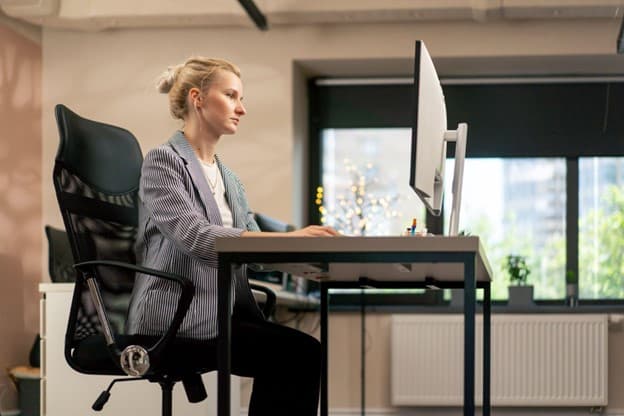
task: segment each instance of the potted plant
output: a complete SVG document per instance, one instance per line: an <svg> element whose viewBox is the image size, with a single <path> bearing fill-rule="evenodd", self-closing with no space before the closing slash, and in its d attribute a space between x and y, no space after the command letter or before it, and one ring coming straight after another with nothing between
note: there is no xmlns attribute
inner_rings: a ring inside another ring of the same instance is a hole
<svg viewBox="0 0 624 416"><path fill-rule="evenodd" d="M578 280L574 271L568 270L566 273L566 305L572 307L578 306Z"/></svg>
<svg viewBox="0 0 624 416"><path fill-rule="evenodd" d="M505 257L505 267L509 278L510 284L508 288L509 292L508 305L513 306L528 306L533 305L533 286L527 284L527 280L530 273L530 269L526 262L526 257L524 256L511 254Z"/></svg>

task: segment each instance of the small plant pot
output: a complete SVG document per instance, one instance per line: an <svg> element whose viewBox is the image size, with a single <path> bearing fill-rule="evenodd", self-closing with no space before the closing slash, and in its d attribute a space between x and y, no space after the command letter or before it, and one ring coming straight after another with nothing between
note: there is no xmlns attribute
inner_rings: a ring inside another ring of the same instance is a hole
<svg viewBox="0 0 624 416"><path fill-rule="evenodd" d="M574 307L578 306L578 284L574 283L567 283L566 286L566 305L570 307Z"/></svg>
<svg viewBox="0 0 624 416"><path fill-rule="evenodd" d="M523 285L521 286L508 286L509 293L508 304L510 306L534 306L533 297L533 286L529 285Z"/></svg>

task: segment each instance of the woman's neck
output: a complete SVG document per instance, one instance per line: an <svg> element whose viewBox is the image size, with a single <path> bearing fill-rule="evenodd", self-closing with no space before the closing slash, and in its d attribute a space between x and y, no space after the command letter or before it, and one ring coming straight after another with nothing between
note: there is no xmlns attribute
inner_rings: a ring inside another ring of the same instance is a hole
<svg viewBox="0 0 624 416"><path fill-rule="evenodd" d="M193 122L195 120L189 120L184 124L183 132L187 140L195 152L200 161L212 164L215 160L216 147L219 137L210 134L205 128L201 128L197 123Z"/></svg>

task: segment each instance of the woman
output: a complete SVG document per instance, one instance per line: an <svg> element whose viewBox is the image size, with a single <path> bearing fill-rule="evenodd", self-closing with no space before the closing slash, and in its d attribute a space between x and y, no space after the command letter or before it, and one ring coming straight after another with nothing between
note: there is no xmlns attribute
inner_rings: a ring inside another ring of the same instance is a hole
<svg viewBox="0 0 624 416"><path fill-rule="evenodd" d="M168 142L148 152L143 163L139 195L141 201L139 233L137 237L137 260L141 265L182 275L192 280L196 289L195 296L177 336L203 340L215 339L217 335L217 256L214 245L216 237L301 236L332 236L338 233L330 227L311 226L288 233L261 233L253 218L241 182L217 157L216 148L222 135L236 133L239 124L246 111L242 103L243 88L238 67L223 60L192 57L182 64L169 69L158 83L159 92L168 93L171 115L184 121L182 130L175 132ZM253 298L247 282L246 271L243 266L235 274L232 284L234 288L234 311L232 319L232 373L255 378L249 409L249 415L316 415L320 374L320 348L317 340L301 332L265 321ZM137 275L129 316L129 334L161 335L173 317L179 292L176 287L160 280Z"/></svg>

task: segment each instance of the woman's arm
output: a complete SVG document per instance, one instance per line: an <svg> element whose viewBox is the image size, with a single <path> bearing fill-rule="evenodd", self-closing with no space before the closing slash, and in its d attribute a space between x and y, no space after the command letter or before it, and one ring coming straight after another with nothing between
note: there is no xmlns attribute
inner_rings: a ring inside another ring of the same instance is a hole
<svg viewBox="0 0 624 416"><path fill-rule="evenodd" d="M263 232L243 231L240 237L319 237L340 236L341 234L331 227L325 226L312 225L301 229L288 232Z"/></svg>
<svg viewBox="0 0 624 416"><path fill-rule="evenodd" d="M331 236L337 236L341 234L331 227L327 226L320 226L314 225L289 232L261 232L254 219L253 213L249 206L246 196L244 186L235 174L228 170L227 169L227 174L232 175L238 187L237 191L242 208L247 216L247 230L243 231L241 235L243 237L295 237L308 236L312 237Z"/></svg>
<svg viewBox="0 0 624 416"><path fill-rule="evenodd" d="M209 223L204 214L192 200L187 189L189 178L183 161L175 154L162 147L149 151L143 163L141 178L140 197L151 218L156 224L160 231L172 241L181 250L194 257L206 262L214 267L218 266L217 255L215 248L215 238L222 237L281 236L286 237L309 236L329 236L340 235L333 228L324 226L311 226L285 233L277 233L254 231L245 230L236 228L229 228Z"/></svg>
<svg viewBox="0 0 624 416"><path fill-rule="evenodd" d="M162 233L175 243L179 249L194 257L205 261L213 267L218 267L217 254L215 250L215 238L220 237L239 237L244 230L235 228L228 228L209 223L202 211L192 199L188 189L190 179L183 162L177 155L163 147L149 151L145 158L142 169L140 191L140 197L151 218Z"/></svg>

